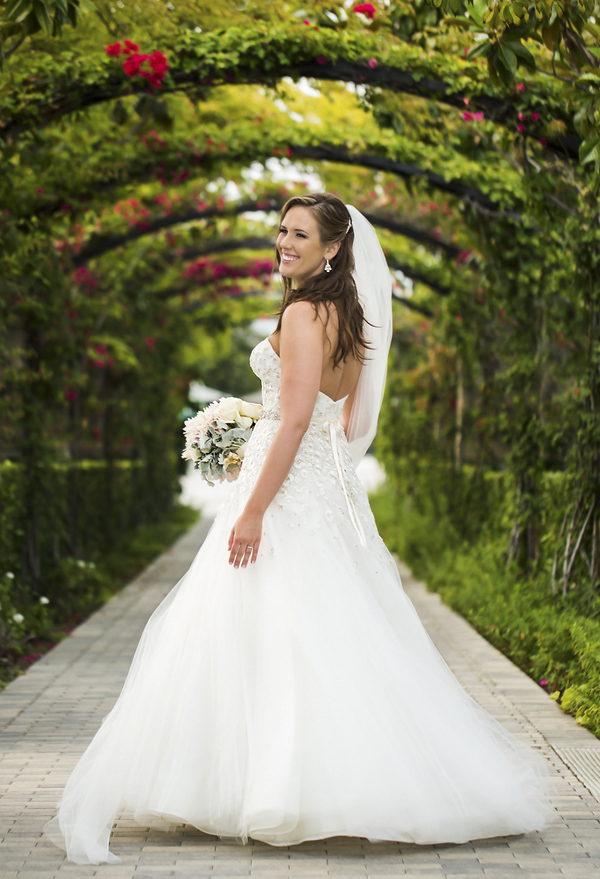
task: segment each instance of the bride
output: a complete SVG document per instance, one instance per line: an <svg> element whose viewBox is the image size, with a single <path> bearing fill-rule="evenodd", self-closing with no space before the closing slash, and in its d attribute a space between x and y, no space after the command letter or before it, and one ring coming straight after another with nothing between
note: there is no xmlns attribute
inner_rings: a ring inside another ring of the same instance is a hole
<svg viewBox="0 0 600 879"><path fill-rule="evenodd" d="M284 206L275 248L285 291L276 332L253 350L250 363L263 385L263 411L248 444L241 474L189 569L149 619L120 696L71 775L46 834L76 863L119 863L107 846L116 812L129 808L138 822L166 829L183 822L206 832L245 843L250 838L281 846L338 835L429 844L522 833L545 827L552 814L547 795L550 783L543 759L508 732L464 692L427 635L401 585L394 561L380 538L355 466L373 439L384 388L391 329L391 277L373 227L359 211L328 192L290 198Z"/></svg>

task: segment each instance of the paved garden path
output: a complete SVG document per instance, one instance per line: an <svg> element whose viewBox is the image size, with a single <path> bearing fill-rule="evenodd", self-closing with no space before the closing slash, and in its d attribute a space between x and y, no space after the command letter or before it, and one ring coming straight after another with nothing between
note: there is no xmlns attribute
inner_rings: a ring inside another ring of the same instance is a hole
<svg viewBox="0 0 600 879"><path fill-rule="evenodd" d="M136 826L125 813L117 819L111 846L124 860L120 866L80 867L65 862L64 854L42 836L42 826L53 813L56 800L73 766L117 697L139 636L150 613L187 568L206 532L207 524L200 522L119 594L0 694L0 879L39 879L101 877L116 879L163 879L167 877L280 879L284 877L413 877L417 879L459 879L463 877L600 879L600 742L568 718L540 689L403 569L404 585L435 642L465 688L512 732L542 751L552 767L557 787L555 824L542 833L455 845L420 846L398 843L371 844L363 839L332 838L281 849L255 842L244 846L228 844L188 827L169 835Z"/></svg>

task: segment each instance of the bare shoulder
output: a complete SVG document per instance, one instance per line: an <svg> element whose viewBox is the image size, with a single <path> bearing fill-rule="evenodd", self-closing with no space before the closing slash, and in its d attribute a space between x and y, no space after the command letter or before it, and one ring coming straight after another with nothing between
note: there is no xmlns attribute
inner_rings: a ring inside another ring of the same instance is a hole
<svg viewBox="0 0 600 879"><path fill-rule="evenodd" d="M323 336L323 324L317 318L314 306L309 301L298 301L289 305L285 310L282 317L282 338L302 340L322 340Z"/></svg>
<svg viewBox="0 0 600 879"><path fill-rule="evenodd" d="M315 321L316 314L314 306L311 302L304 300L299 300L288 305L282 315L282 326L287 325L304 325Z"/></svg>

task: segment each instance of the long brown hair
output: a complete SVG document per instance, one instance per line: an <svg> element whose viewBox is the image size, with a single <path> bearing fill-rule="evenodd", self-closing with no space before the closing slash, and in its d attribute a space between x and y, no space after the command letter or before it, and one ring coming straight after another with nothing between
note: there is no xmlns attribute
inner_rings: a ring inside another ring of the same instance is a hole
<svg viewBox="0 0 600 879"><path fill-rule="evenodd" d="M302 196L294 196L285 203L281 211L280 226L291 207L298 206L308 207L316 220L321 244L325 246L341 241L339 251L331 260L333 270L306 279L294 288L291 278L283 276L283 298L275 333L280 333L283 313L290 304L299 301L308 301L314 306L316 320L320 302L327 308L327 324L330 317L330 305L334 304L338 317L338 340L333 359L334 368L350 356L362 363L365 359L364 351L369 347L364 337L364 315L353 276L354 264L353 248L354 230L352 225L348 228L350 214L342 200L329 192L317 192ZM279 265L279 254L276 247L276 260Z"/></svg>

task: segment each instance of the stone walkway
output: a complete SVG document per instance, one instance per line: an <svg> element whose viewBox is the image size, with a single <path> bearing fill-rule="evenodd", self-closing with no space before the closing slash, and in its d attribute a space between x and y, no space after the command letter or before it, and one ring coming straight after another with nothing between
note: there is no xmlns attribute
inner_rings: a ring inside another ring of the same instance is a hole
<svg viewBox="0 0 600 879"><path fill-rule="evenodd" d="M187 827L169 835L136 826L127 815L118 816L111 848L124 859L121 866L80 867L67 863L63 854L42 836L43 823L53 814L56 801L73 766L117 697L143 626L155 606L186 571L207 529L202 521L117 596L0 694L0 723L2 751L0 762L0 879L44 879L104 876L116 879L163 879L167 877L280 879L284 877L413 877L417 879L458 879L470 877L600 879L600 802L595 796L594 764L600 766L600 742L564 714L549 697L458 617L401 568L405 587L437 646L465 688L513 733L541 750L551 765L557 788L555 823L545 832L458 845L418 846L400 843L371 844L363 839L334 838L281 849L254 842L238 847Z"/></svg>

